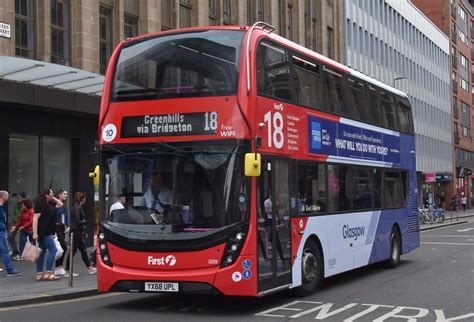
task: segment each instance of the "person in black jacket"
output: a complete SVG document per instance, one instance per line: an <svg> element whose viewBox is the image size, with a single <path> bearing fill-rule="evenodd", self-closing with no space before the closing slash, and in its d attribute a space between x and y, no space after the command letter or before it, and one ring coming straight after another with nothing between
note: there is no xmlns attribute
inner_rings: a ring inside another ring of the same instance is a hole
<svg viewBox="0 0 474 322"><path fill-rule="evenodd" d="M76 192L74 199L74 203L71 209L70 214L70 232L74 234L73 242L72 254L73 258L78 248L81 253L82 260L88 269L89 274L96 274L96 269L92 266L87 254L83 234L86 228L86 224L85 217L82 207L86 201L86 197L84 193L80 192ZM70 259L68 258L66 265L66 276L69 275L69 267Z"/></svg>
<svg viewBox="0 0 474 322"><path fill-rule="evenodd" d="M36 281L53 281L59 279L59 277L54 275L52 271L57 250L53 237L56 233L56 215L54 206L63 206L61 201L54 197L53 191L49 188L45 188L39 195L34 208L33 229L33 239L37 241L42 251L36 263L37 269ZM46 261L46 272L43 271L44 259L47 250L48 251Z"/></svg>

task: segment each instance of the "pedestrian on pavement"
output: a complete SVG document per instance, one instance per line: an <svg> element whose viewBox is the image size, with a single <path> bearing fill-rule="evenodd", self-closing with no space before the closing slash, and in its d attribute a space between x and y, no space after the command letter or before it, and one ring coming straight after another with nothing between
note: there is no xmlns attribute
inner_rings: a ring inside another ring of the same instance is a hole
<svg viewBox="0 0 474 322"><path fill-rule="evenodd" d="M69 233L69 215L66 203L68 195L68 192L64 189L59 189L58 194L58 199L62 202L63 206L56 206L56 235L61 246L64 252L60 258L56 260L55 276L61 276L65 275L65 270L63 267L63 263L66 253L67 249L67 245L65 241L65 235Z"/></svg>
<svg viewBox="0 0 474 322"><path fill-rule="evenodd" d="M79 249L82 259L88 270L89 274L95 274L96 270L91 264L90 260L88 256L84 241L86 225L86 222L84 212L82 208L86 201L86 195L81 192L77 192L74 196L74 203L72 207L71 207L70 226L71 233L73 233L73 243L72 254L73 258L75 254L78 249ZM66 276L69 276L69 272L70 258L71 254L69 254L66 265ZM74 276L79 275L74 273L73 272Z"/></svg>
<svg viewBox="0 0 474 322"><path fill-rule="evenodd" d="M35 211L33 225L33 238L38 242L42 251L36 263L37 269L36 281L54 281L60 278L53 273L54 262L57 249L53 237L56 232L56 219L55 206L62 206L62 202L55 197L53 192L50 188L46 188L39 194L38 199L35 205ZM46 251L48 251L46 262L46 270L44 273L44 259L46 255Z"/></svg>
<svg viewBox="0 0 474 322"><path fill-rule="evenodd" d="M467 211L466 210L467 204L467 199L464 194L463 192L462 194L461 201L462 209L463 207L463 212Z"/></svg>
<svg viewBox="0 0 474 322"><path fill-rule="evenodd" d="M24 199L21 204L20 218L10 229L10 231L16 230L20 232L20 242L19 255L14 256L12 260L22 260L21 253L22 255L28 237L30 241L33 241L33 222L34 212L33 205L32 201L28 199Z"/></svg>
<svg viewBox="0 0 474 322"><path fill-rule="evenodd" d="M9 194L6 190L0 190L0 253L4 266L7 271L7 277L21 276L23 273L14 269L9 254L9 250L7 242L7 231L6 214L4 204L8 202Z"/></svg>
<svg viewBox="0 0 474 322"><path fill-rule="evenodd" d="M458 200L457 196L453 196L451 202L451 211L453 211L457 212L458 204Z"/></svg>
<svg viewBox="0 0 474 322"><path fill-rule="evenodd" d="M14 193L13 196L17 198L17 204L14 206L9 218L10 228L8 236L8 240L10 247L12 259L16 260L20 260L21 252L19 252L16 241L16 236L19 231L18 228L12 229L18 221L20 217L21 209L22 202L26 199L26 192L21 192L19 193Z"/></svg>

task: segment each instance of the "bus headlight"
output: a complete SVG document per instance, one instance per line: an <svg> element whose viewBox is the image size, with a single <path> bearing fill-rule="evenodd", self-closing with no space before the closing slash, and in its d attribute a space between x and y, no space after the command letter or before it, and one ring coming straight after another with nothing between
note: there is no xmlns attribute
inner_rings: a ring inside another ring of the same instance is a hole
<svg viewBox="0 0 474 322"><path fill-rule="evenodd" d="M230 237L226 244L226 245L221 262L220 266L221 268L226 267L230 265L235 262L239 255L245 241L245 234L243 231L244 227L240 227L229 234Z"/></svg>
<svg viewBox="0 0 474 322"><path fill-rule="evenodd" d="M99 230L98 238L99 242L99 247L101 259L103 263L111 267L112 267L112 263L108 252L107 244L104 232L101 230Z"/></svg>

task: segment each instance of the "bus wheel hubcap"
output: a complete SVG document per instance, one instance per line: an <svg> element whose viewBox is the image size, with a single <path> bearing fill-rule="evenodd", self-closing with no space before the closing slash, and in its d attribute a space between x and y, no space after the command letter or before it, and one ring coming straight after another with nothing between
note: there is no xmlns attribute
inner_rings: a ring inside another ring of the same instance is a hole
<svg viewBox="0 0 474 322"><path fill-rule="evenodd" d="M315 280L316 276L317 266L317 262L315 257L310 250L306 250L303 255L302 264L303 278L304 282L309 283Z"/></svg>

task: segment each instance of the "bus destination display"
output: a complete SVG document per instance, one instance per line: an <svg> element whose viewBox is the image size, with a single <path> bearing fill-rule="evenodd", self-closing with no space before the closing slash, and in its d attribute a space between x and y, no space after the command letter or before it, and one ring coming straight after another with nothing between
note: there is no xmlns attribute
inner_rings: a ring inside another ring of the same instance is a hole
<svg viewBox="0 0 474 322"><path fill-rule="evenodd" d="M217 129L217 123L218 113L214 111L210 112L190 113L182 113L155 115L149 115L125 117L122 119L121 138L145 137L168 136L198 135L209 134L215 134Z"/></svg>

